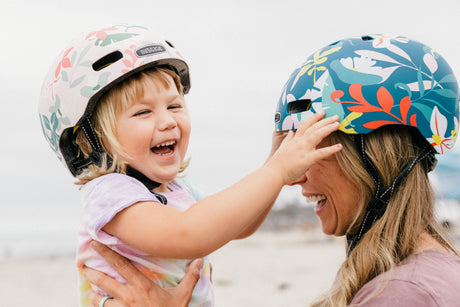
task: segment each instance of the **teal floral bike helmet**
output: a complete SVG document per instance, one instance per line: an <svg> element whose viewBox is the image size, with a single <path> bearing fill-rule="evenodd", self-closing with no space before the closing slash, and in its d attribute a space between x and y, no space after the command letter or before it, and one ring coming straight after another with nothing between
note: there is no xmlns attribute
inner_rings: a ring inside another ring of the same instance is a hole
<svg viewBox="0 0 460 307"><path fill-rule="evenodd" d="M369 204L358 234L349 237L349 253L354 248L362 236L385 211L393 191L417 162L422 161L428 172L434 168L436 161L434 153L443 154L452 148L456 140L459 122L459 90L457 80L451 68L444 58L431 48L419 42L400 36L368 35L340 40L317 51L292 73L285 85L278 103L275 116L275 130L280 131L295 129L304 121L314 113L324 109L326 117L339 114L340 131L353 135L366 168L376 184L377 190L375 197ZM384 188L374 165L365 152L364 135L386 125L399 125L415 127L422 137L427 141L419 156L401 172L390 187Z"/></svg>
<svg viewBox="0 0 460 307"><path fill-rule="evenodd" d="M63 50L54 62L44 80L39 101L39 115L43 133L51 148L75 177L90 164L98 164L103 150L89 120L101 96L114 86L137 72L157 66L166 66L176 72L180 78L185 94L189 91L190 87L189 69L187 63L177 49L160 34L141 26L123 24L111 26L86 33L71 42L69 46ZM86 159L78 155L78 149L74 143L74 133L77 128L82 128L93 148L93 153Z"/></svg>

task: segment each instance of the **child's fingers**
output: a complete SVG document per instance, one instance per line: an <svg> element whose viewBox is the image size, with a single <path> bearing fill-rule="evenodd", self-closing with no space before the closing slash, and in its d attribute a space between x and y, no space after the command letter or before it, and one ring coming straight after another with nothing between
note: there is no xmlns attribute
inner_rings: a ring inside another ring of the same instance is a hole
<svg viewBox="0 0 460 307"><path fill-rule="evenodd" d="M316 123L312 126L305 132L310 139L309 141L317 144L315 144L315 145L319 144L323 139L338 129L340 125L338 121L337 122L338 116L337 119L334 115L334 117L324 119L319 122Z"/></svg>
<svg viewBox="0 0 460 307"><path fill-rule="evenodd" d="M339 116L336 115L322 119L319 120L313 123L307 123L305 126L301 127L303 129L299 129L297 134L300 136L304 135L306 133L310 134L314 131L321 129L323 127L330 125L330 124L338 122L339 118Z"/></svg>
<svg viewBox="0 0 460 307"><path fill-rule="evenodd" d="M320 111L320 112L314 114L310 117L305 120L300 126L297 130L296 134L298 134L302 135L305 131L316 123L320 121L324 116L325 115L324 111Z"/></svg>
<svg viewBox="0 0 460 307"><path fill-rule="evenodd" d="M317 159L320 160L324 159L338 152L342 149L342 145L340 144L335 144L333 145L317 149L314 154Z"/></svg>
<svg viewBox="0 0 460 307"><path fill-rule="evenodd" d="M293 130L289 130L281 142L280 146L279 147L288 142L294 138L295 134Z"/></svg>

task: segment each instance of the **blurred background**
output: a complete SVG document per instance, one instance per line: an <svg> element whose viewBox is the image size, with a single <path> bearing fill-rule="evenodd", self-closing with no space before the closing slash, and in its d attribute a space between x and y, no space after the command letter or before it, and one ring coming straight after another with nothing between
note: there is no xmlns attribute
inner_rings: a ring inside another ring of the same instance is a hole
<svg viewBox="0 0 460 307"><path fill-rule="evenodd" d="M181 52L188 61L191 71L192 89L186 98L192 117L192 137L189 152L192 162L188 172L189 179L206 193L213 193L229 185L263 164L270 149L274 112L282 87L293 69L302 63L315 50L339 39L364 34L397 34L407 36L430 45L446 58L459 77L460 73L460 2L453 0L434 1L426 0L407 1L391 0L382 1L362 0L299 1L251 0L220 1L204 0L187 1L183 0L158 1L154 0L123 1L93 0L68 1L48 0L34 1L2 0L0 12L2 39L0 51L0 76L2 109L0 122L2 167L0 174L0 260L59 255L72 255L75 249L79 210L79 193L70 176L48 147L42 134L37 111L38 98L43 78L52 61L71 39L82 32L117 23L130 23L144 25L162 32ZM438 191L441 218L451 225L459 222L460 144L445 157L439 157L438 167L432 177ZM299 217L299 209L308 217L296 223L285 222L266 224L265 228L281 228L308 222L317 223L311 212L311 207L303 201L296 187L283 190L275 207L285 217Z"/></svg>

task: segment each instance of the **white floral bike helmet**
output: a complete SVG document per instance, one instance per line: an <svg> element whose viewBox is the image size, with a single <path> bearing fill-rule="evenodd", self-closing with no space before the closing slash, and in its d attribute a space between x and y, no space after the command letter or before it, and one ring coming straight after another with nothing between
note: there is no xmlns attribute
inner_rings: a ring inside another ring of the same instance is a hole
<svg viewBox="0 0 460 307"><path fill-rule="evenodd" d="M43 133L52 150L74 176L91 163L98 163L98 156L102 151L99 142L92 129L89 119L99 99L105 93L116 84L138 72L156 66L167 66L175 71L179 76L184 89L184 95L190 90L189 68L185 60L176 48L159 34L141 26L123 24L104 28L84 34L73 41L56 59L45 78L42 88L39 101L39 115ZM92 144L94 152L89 159L79 158L73 144L73 136L75 127L81 127Z"/></svg>
<svg viewBox="0 0 460 307"><path fill-rule="evenodd" d="M314 113L324 110L326 116L339 115L341 124L339 130L345 133L354 135L363 163L376 185L376 194L367 207L367 211L357 235L349 237L349 253L353 249L362 236L385 211L392 194L395 189L416 163L422 161L427 171L432 170L437 162L434 153L443 154L452 148L456 140L459 123L459 89L457 80L451 68L444 58L431 48L419 42L401 36L393 37L381 35L367 35L342 40L322 48L310 56L301 66L294 70L284 87L278 103L275 118L275 130L280 131L295 129ZM383 187L375 167L365 152L364 135L386 125L398 125L415 127L426 141L418 157L401 172L389 187Z"/></svg>

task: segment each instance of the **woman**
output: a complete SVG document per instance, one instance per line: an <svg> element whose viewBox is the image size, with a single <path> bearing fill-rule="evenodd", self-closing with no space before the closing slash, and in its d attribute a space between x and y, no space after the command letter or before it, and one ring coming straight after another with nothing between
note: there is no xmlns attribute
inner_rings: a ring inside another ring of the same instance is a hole
<svg viewBox="0 0 460 307"><path fill-rule="evenodd" d="M436 165L435 153L443 154L453 147L458 129L459 111L459 95L458 84L450 67L440 55L424 44L402 37L365 36L338 41L316 52L300 67L294 71L285 86L279 102L275 119L277 132L294 129L314 113L324 110L327 116L340 115L341 129L324 140L320 146L341 143L344 149L333 158L323 160L309 169L305 176L298 181L307 200L316 202L315 212L320 219L325 234L347 237L347 258L341 266L332 287L314 302L313 306L453 306L460 302L460 251L434 217L434 193L427 175ZM106 307L115 306L120 301L110 300Z"/></svg>

